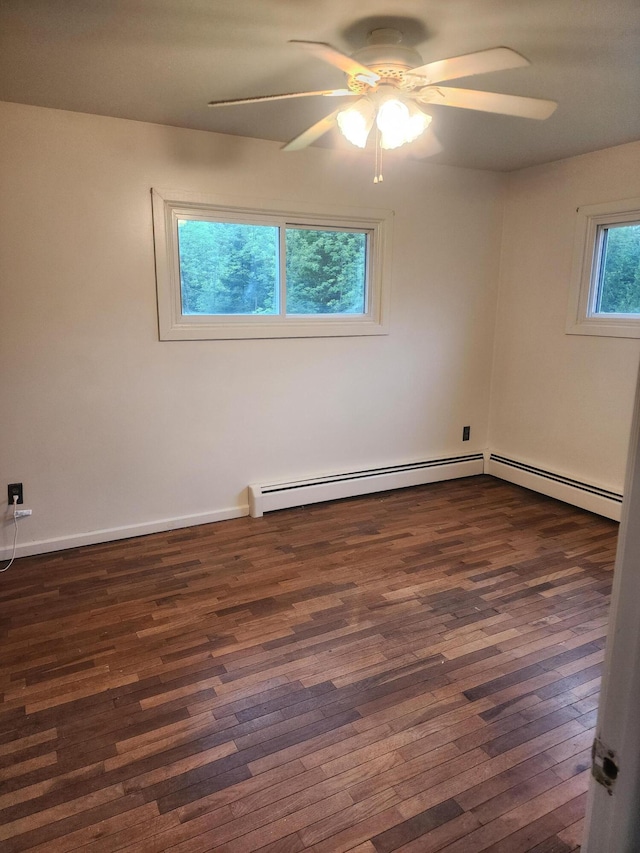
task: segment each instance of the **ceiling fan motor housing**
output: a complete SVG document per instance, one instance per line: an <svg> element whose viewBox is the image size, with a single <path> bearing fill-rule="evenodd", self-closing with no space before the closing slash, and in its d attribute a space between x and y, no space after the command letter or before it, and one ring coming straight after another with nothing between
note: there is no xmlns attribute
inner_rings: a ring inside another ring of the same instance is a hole
<svg viewBox="0 0 640 853"><path fill-rule="evenodd" d="M369 34L367 46L358 50L353 54L353 58L377 73L381 78L379 83L388 83L397 87L411 89L416 84L405 80L405 73L411 69L422 65L423 59L417 51L401 44L402 34L399 30L388 28L375 29ZM376 87L356 76L348 76L348 88L355 93L365 93Z"/></svg>

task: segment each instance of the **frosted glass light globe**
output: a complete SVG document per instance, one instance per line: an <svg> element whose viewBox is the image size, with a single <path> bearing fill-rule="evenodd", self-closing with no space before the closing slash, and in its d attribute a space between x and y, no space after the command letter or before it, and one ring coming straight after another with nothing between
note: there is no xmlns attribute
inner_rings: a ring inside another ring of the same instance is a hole
<svg viewBox="0 0 640 853"><path fill-rule="evenodd" d="M416 139L430 125L431 117L424 113L412 104L411 107L398 99L390 99L381 104L377 117L377 125L381 133L381 146L386 149L393 149Z"/></svg>
<svg viewBox="0 0 640 853"><path fill-rule="evenodd" d="M358 147L363 148L366 146L367 139L373 124L375 109L374 105L366 99L363 99L351 107L338 113L337 118L337 122L340 130L347 140Z"/></svg>

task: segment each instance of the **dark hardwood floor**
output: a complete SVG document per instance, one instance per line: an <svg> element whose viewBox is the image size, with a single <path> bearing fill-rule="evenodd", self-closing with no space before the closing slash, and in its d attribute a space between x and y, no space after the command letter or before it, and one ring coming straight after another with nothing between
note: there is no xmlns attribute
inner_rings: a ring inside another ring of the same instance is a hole
<svg viewBox="0 0 640 853"><path fill-rule="evenodd" d="M0 709L0 850L48 853L157 852L314 853L570 853L580 845L617 528L617 524L488 477L479 477L226 522L20 560L0 578L2 698Z"/></svg>

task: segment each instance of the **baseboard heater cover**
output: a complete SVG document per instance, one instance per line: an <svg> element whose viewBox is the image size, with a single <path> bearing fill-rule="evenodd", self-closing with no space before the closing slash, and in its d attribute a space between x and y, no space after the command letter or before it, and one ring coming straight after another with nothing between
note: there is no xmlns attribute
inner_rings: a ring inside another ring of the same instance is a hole
<svg viewBox="0 0 640 853"><path fill-rule="evenodd" d="M494 476L609 518L619 521L621 516L622 494L605 489L595 485L586 483L491 452L485 470L487 474Z"/></svg>
<svg viewBox="0 0 640 853"><path fill-rule="evenodd" d="M480 474L484 473L484 457L481 452L466 455L408 463L372 469L361 470L284 483L249 486L249 514L253 517L261 517L265 512L320 502L367 494Z"/></svg>

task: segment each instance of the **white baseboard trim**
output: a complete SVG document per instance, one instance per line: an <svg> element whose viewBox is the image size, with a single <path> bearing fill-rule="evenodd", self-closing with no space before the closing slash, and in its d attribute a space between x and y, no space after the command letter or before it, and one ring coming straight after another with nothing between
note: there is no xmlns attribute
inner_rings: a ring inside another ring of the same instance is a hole
<svg viewBox="0 0 640 853"><path fill-rule="evenodd" d="M30 541L20 544L21 535L24 535L25 522L19 520L18 546L16 550L16 557L30 556L89 545L130 538L247 516L250 508L244 505L198 514L171 518L113 528L101 529L69 536ZM0 559L5 560L10 559L13 550L12 546L0 548ZM13 523L11 516L8 516L9 520Z"/></svg>
<svg viewBox="0 0 640 853"><path fill-rule="evenodd" d="M623 495L591 484L585 483L496 453L492 451L485 455L485 473L546 495L616 521L620 521Z"/></svg>
<svg viewBox="0 0 640 853"><path fill-rule="evenodd" d="M428 460L375 469L333 475L297 482L249 487L249 504L207 512L53 538L20 542L29 521L20 522L17 557L30 556L184 528L247 516L259 517L268 511L459 478L485 473L609 518L620 521L622 495L591 484L587 484L493 452L463 456ZM0 560L10 559L12 552L12 545L0 547Z"/></svg>
<svg viewBox="0 0 640 853"><path fill-rule="evenodd" d="M249 486L249 514L253 517L261 517L265 512L356 496L394 489L431 483L439 481L482 474L484 470L484 458L482 452L461 456L427 460L371 469L347 472L286 483Z"/></svg>

